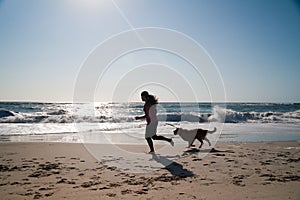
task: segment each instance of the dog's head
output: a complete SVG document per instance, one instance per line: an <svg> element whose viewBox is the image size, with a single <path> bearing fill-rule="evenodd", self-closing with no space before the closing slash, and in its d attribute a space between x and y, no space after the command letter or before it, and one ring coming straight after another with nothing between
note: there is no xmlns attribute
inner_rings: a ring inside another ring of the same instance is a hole
<svg viewBox="0 0 300 200"><path fill-rule="evenodd" d="M177 128L173 131L174 135L177 135L179 128Z"/></svg>

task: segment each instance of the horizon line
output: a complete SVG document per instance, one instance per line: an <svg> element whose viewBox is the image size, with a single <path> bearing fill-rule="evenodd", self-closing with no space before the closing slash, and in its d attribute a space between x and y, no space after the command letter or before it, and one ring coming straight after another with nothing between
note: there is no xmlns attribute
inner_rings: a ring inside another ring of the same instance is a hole
<svg viewBox="0 0 300 200"><path fill-rule="evenodd" d="M11 103L9 102L16 103L67 103L71 104L72 103L76 104L76 103L80 104L87 103L102 103L106 104L113 103L111 104L118 103L144 103L141 101L113 101L115 102L109 101L84 101L80 102L68 101L54 101L48 100L50 101L32 100L0 100L0 103ZM291 102L293 101L288 102L270 101L222 101L224 102L220 101L159 101L159 103L221 103L225 104L228 103L266 103L285 104L299 104L300 102L300 101L296 102Z"/></svg>

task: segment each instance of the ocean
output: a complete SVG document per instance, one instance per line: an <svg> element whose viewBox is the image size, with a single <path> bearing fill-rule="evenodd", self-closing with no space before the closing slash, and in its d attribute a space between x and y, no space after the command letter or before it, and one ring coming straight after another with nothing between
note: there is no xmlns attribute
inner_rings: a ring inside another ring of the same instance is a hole
<svg viewBox="0 0 300 200"><path fill-rule="evenodd" d="M135 120L135 116L143 115L143 102L117 103L65 103L9 102L0 102L0 141L26 142L30 141L59 142L107 143L137 144L144 143L145 120ZM173 137L178 144L183 142L181 139L173 135L174 126L188 129L201 128L212 129L217 126L217 133L208 136L215 141L233 142L290 141L300 141L300 103L189 103L163 102L157 105L159 123L158 134Z"/></svg>

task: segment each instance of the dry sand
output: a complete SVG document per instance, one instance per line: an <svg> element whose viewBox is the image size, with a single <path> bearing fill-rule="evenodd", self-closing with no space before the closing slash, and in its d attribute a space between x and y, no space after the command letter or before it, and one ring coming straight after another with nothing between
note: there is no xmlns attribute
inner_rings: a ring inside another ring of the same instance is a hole
<svg viewBox="0 0 300 200"><path fill-rule="evenodd" d="M167 167L158 170L146 171L142 173L135 173L122 171L97 160L89 154L84 145L80 144L48 143L0 143L0 195L1 199L215 199L281 199L300 199L300 142L270 142L268 143L218 143L213 150L204 157L198 156L212 150L207 147L200 151L195 148L186 150L183 156ZM134 146L130 149L145 151L149 149L145 146Z"/></svg>

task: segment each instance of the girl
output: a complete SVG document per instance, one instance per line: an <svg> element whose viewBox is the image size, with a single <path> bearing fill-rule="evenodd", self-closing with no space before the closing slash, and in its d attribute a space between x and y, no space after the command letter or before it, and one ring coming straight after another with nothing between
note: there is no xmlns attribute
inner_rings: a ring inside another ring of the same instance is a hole
<svg viewBox="0 0 300 200"><path fill-rule="evenodd" d="M158 123L157 115L156 104L158 104L158 101L156 97L152 95L148 95L150 94L146 91L143 91L141 94L141 100L145 102L143 110L145 114L144 116L139 116L134 119L143 119L145 118L147 123L145 135L145 139L146 139L148 144L150 148L150 152L148 153L154 153L153 141L151 140L163 140L169 142L173 147L174 145L174 143L172 139L171 138L167 138L163 136L160 136L156 135Z"/></svg>

